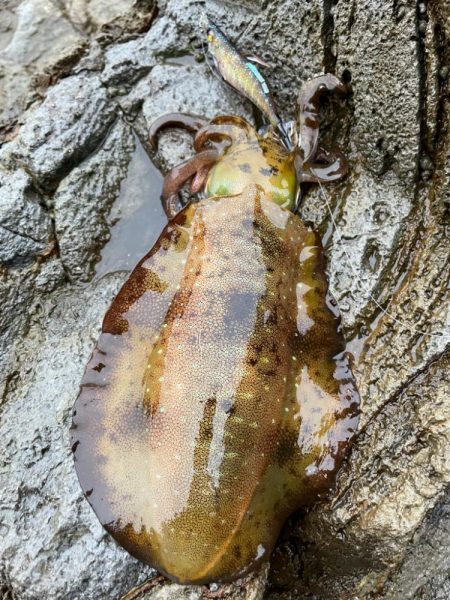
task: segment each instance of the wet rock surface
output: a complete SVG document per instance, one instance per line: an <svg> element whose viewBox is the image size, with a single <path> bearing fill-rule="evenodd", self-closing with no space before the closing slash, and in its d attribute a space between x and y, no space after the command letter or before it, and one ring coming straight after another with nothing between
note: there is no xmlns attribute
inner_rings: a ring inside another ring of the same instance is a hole
<svg viewBox="0 0 450 600"><path fill-rule="evenodd" d="M53 187L56 181L96 148L103 140L116 115L116 106L109 100L107 92L96 75L83 73L64 79L49 90L43 104L30 112L17 137L11 145L9 161L13 164L21 164L43 187Z"/></svg>
<svg viewBox="0 0 450 600"><path fill-rule="evenodd" d="M281 537L268 572L225 587L225 598L372 598L436 600L449 597L450 539L450 426L448 374L450 128L448 119L450 12L446 3L374 3L368 0L313 2L207 2L207 9L248 53L259 54L272 65L267 71L286 118L294 116L296 92L304 79L324 71L335 72L353 87L345 106L334 102L325 113L323 128L326 143L344 148L350 158L351 172L346 180L323 191L310 188L303 199L301 215L323 233L331 288L339 304L363 402L360 433L332 495L306 513L293 517ZM151 163L146 132L153 119L171 110L185 110L208 116L227 112L252 118L251 107L218 81L198 58L198 4L177 0L157 3L130 0L59 2L52 0L7 1L0 9L0 321L0 457L0 591L7 599L100 599L119 598L153 573L119 548L102 529L82 495L75 476L68 439L71 409L103 316L129 270L156 238L165 220L158 200L162 182ZM165 169L191 155L190 137L169 132L162 137L155 163ZM147 598L201 598L206 590L165 584L146 593Z"/></svg>
<svg viewBox="0 0 450 600"><path fill-rule="evenodd" d="M0 207L0 261L7 267L15 267L34 262L40 252L44 251L51 238L51 220L45 210L40 204L40 197L34 188L32 180L26 172L21 169L18 169L12 173L5 171L0 171L0 195L2 199Z"/></svg>
<svg viewBox="0 0 450 600"><path fill-rule="evenodd" d="M111 129L99 149L70 172L60 183L54 195L55 234L58 241L59 257L70 280L88 281L93 275L94 263L98 257L98 248L104 245L110 236L111 223L108 219L112 205L117 198L121 183L125 180L134 145L131 128L120 119ZM83 235L78 234L83 229Z"/></svg>

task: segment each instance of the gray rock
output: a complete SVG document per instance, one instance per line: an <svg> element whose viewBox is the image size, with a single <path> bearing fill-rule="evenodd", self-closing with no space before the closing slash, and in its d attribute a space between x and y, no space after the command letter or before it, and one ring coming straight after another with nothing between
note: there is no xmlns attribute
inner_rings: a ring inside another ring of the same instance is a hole
<svg viewBox="0 0 450 600"><path fill-rule="evenodd" d="M60 257L68 276L73 280L87 281L92 277L95 263L99 258L98 251L109 238L111 223L107 218L111 208L119 193L121 183L125 178L134 144L130 128L119 120L114 126L101 146L96 152L72 170L68 176L62 180L56 191L54 198L55 224L55 231L58 241Z"/></svg>
<svg viewBox="0 0 450 600"><path fill-rule="evenodd" d="M178 42L177 29L174 21L166 17L159 18L145 36L113 46L105 52L105 66L101 78L105 85L111 86L119 84L128 85L133 83L151 70L162 56L177 52L178 48Z"/></svg>
<svg viewBox="0 0 450 600"><path fill-rule="evenodd" d="M135 0L97 0L86 2L86 11L90 22L99 27L112 22L127 14L137 10L139 3ZM143 1L141 5L145 4Z"/></svg>
<svg viewBox="0 0 450 600"><path fill-rule="evenodd" d="M40 204L41 200L33 186L31 179L24 171L20 169L12 173L0 170L0 262L7 267L16 267L21 264L33 262L36 258L48 245L51 239L52 231L51 220Z"/></svg>
<svg viewBox="0 0 450 600"><path fill-rule="evenodd" d="M50 80L66 75L83 54L89 40L95 45L97 36L105 45L125 34L132 35L136 31L144 31L149 25L153 17L155 5L151 0L58 0L5 0L2 4L2 16L0 24L0 127L15 121L34 97L36 88L38 93L42 93L42 87L46 87Z"/></svg>
<svg viewBox="0 0 450 600"><path fill-rule="evenodd" d="M56 61L63 61L80 50L84 42L85 38L64 15L58 4L48 0L26 0L14 9L17 23L10 22L10 31L9 42L0 52L0 110L3 114L0 120L0 125L9 118L13 119L25 108L27 95L33 75L43 71Z"/></svg>
<svg viewBox="0 0 450 600"><path fill-rule="evenodd" d="M342 184L340 194L341 204L338 229L333 227L327 243L330 279L330 284L344 317L347 328L355 327L356 322L376 291L380 277L391 258L398 234L404 226L414 201L413 194L408 194L392 171L380 177L374 177L370 171L362 170L356 164L348 180ZM331 215L326 204L331 202L328 190L324 189L312 194L304 204L321 204L325 219L328 223Z"/></svg>
<svg viewBox="0 0 450 600"><path fill-rule="evenodd" d="M82 37L53 2L49 0L26 0L18 6L17 11L18 22L17 27L9 44L0 54L0 59L25 66L35 63L40 69L49 64L64 51L70 53L73 46L78 46Z"/></svg>
<svg viewBox="0 0 450 600"><path fill-rule="evenodd" d="M90 45L88 50L74 67L73 66L72 72L75 74L85 71L99 72L103 70L105 65L105 61L104 50L100 44L97 40L93 40Z"/></svg>
<svg viewBox="0 0 450 600"><path fill-rule="evenodd" d="M374 4L369 0L363 0L354 5L348 3L333 12L334 30L329 33L336 47L337 56L334 60L337 73L345 73L347 78L351 77L354 111L351 134L353 148L363 159L367 169L380 175L387 170L393 170L407 186L413 186L417 176L418 156L420 141L420 122L418 118L421 98L420 57L421 50L417 36L416 6L403 4L398 12L392 10L388 2Z"/></svg>
<svg viewBox="0 0 450 600"><path fill-rule="evenodd" d="M18 384L18 369L22 358L21 347L23 338L27 336L33 318L43 310L43 303L41 295L45 295L55 290L64 280L64 274L61 263L55 256L41 265L35 260L34 264L21 265L12 269L2 269L0 280L0 301L2 308L0 312L0 397L8 398L10 393ZM15 246L19 244L17 238L13 238L10 243Z"/></svg>
<svg viewBox="0 0 450 600"><path fill-rule="evenodd" d="M102 141L116 115L116 109L113 103L109 100L107 92L96 75L84 72L64 79L50 89L43 103L29 113L12 150L12 156L32 174L40 184L51 188L76 164L94 150Z"/></svg>
<svg viewBox="0 0 450 600"><path fill-rule="evenodd" d="M14 121L18 116L26 107L26 97L30 82L30 78L25 69L19 65L11 65L0 62L0 105L1 109L0 118L0 126L6 126Z"/></svg>
<svg viewBox="0 0 450 600"><path fill-rule="evenodd" d="M450 506L449 487L441 495L439 500L425 517L421 526L414 534L413 540L408 547L405 559L399 571L393 576L393 582L388 582L386 596L389 600L401 596L405 598L414 597L423 600L427 599L444 600L450 596L450 581L448 575L450 568L450 555L448 542L450 535ZM426 565L423 572L417 572L417 564Z"/></svg>
<svg viewBox="0 0 450 600"><path fill-rule="evenodd" d="M5 0L2 6L2 19L0 25L0 51L8 45L14 33L16 26L17 22L17 18L15 14L20 0Z"/></svg>

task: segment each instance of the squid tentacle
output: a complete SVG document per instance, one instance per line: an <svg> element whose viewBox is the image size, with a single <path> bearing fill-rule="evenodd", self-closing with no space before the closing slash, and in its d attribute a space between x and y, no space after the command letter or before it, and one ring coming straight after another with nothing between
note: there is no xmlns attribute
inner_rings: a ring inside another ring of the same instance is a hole
<svg viewBox="0 0 450 600"><path fill-rule="evenodd" d="M301 88L298 99L300 128L299 126L300 140L298 150L304 163L310 162L315 156L318 146L319 124L319 116L320 100L325 93L337 93L343 95L347 92L347 87L335 76L331 74L326 74L312 79L306 82Z"/></svg>
<svg viewBox="0 0 450 600"><path fill-rule="evenodd" d="M344 155L338 151L328 151L319 147L315 157L315 161L303 165L301 173L297 173L299 183L309 182L318 183L326 183L336 181L340 179L346 175L349 167L348 162Z"/></svg>
<svg viewBox="0 0 450 600"><path fill-rule="evenodd" d="M235 136L230 126L208 124L196 133L193 144L195 151L199 152L202 150L207 142L217 145L219 149L223 150L232 144Z"/></svg>
<svg viewBox="0 0 450 600"><path fill-rule="evenodd" d="M204 126L208 124L209 120L197 115L173 112L163 115L154 121L150 127L149 132L149 139L150 143L155 150L157 147L157 135L163 130L171 128L181 128L186 130L191 133L195 133Z"/></svg>
<svg viewBox="0 0 450 600"><path fill-rule="evenodd" d="M210 169L210 165L203 167L202 166L199 170L195 175L192 180L190 188L190 192L193 194L197 194L203 190L206 184Z"/></svg>
<svg viewBox="0 0 450 600"><path fill-rule="evenodd" d="M163 207L169 219L173 218L178 211L179 199L179 192L183 186L188 180L199 172L206 178L204 175L205 169L207 174L210 166L217 161L219 154L216 149L205 150L174 167L164 178L162 194Z"/></svg>
<svg viewBox="0 0 450 600"><path fill-rule="evenodd" d="M244 136L247 137L251 134L252 128L248 122L241 117L224 115L220 115L215 117L206 125L197 132L194 139L194 150L199 151L205 146L206 142L217 146L219 151L223 151L240 137Z"/></svg>

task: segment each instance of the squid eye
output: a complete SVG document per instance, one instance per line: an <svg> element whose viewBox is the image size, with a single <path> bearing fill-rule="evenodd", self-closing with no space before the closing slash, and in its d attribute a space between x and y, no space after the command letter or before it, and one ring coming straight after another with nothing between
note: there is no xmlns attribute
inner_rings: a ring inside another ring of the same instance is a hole
<svg viewBox="0 0 450 600"><path fill-rule="evenodd" d="M211 31L208 31L207 34L207 40L208 42L212 42L213 40L213 35Z"/></svg>

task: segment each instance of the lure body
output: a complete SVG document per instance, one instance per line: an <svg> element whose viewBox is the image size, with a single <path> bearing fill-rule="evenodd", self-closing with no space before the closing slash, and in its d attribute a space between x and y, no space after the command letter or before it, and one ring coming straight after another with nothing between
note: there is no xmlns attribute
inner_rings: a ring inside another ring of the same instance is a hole
<svg viewBox="0 0 450 600"><path fill-rule="evenodd" d="M288 149L292 148L282 120L279 115L272 95L266 81L255 64L251 60L247 59L235 48L217 25L205 17L204 26L206 30L209 51L212 56L218 71L225 81L241 94L249 99L268 119L271 125L280 132L282 140Z"/></svg>

